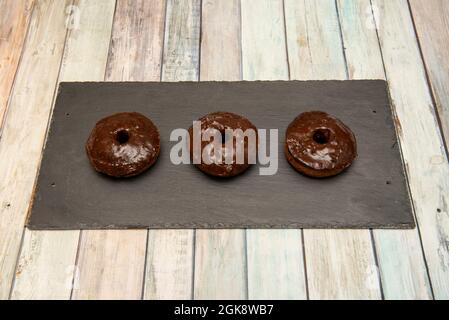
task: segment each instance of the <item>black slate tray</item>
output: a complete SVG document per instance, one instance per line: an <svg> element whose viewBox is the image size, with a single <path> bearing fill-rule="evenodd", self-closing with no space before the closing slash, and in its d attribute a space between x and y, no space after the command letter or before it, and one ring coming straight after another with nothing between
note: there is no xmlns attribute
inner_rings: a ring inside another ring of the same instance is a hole
<svg viewBox="0 0 449 320"><path fill-rule="evenodd" d="M27 226L32 229L109 229L132 228L401 228L411 228L415 225L392 117L386 82L378 80L358 81L305 81L242 82L114 83L61 83L40 170L33 203ZM257 164L242 175L227 180L210 178L191 165L173 165L169 158L170 148L176 143L169 141L170 133L174 128L188 128L194 120L207 113L220 110L238 113L248 118L259 128L279 128L279 169L275 176L259 176ZM136 178L117 180L96 173L89 164L84 148L85 142L96 121L110 114L123 111L138 111L150 117L160 129L162 146L159 160L148 172ZM319 180L304 177L292 169L285 159L283 152L284 133L288 124L299 113L308 110L322 110L339 118L353 130L357 138L359 156L349 170L336 177Z"/></svg>

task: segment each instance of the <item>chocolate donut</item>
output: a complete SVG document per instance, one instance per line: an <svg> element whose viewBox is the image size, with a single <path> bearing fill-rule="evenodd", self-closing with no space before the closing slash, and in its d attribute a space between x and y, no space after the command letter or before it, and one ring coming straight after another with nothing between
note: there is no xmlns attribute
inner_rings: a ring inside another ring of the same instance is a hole
<svg viewBox="0 0 449 320"><path fill-rule="evenodd" d="M357 155L356 140L353 133L347 126L337 119L324 112L316 111L300 113L289 125L286 132L285 147L285 154L288 161L296 170L305 175L312 177L319 178L333 176L338 174L350 166Z"/></svg>
<svg viewBox="0 0 449 320"><path fill-rule="evenodd" d="M190 154L196 166L203 172L212 176L221 177L230 177L235 176L245 171L256 160L251 157L249 152L256 157L258 139L257 134L257 128L247 119L239 115L228 112L215 112L206 115L197 120L201 122L201 136L195 138L201 140L201 144L197 154L194 154L194 149L193 126L189 128L190 142ZM212 135L214 130L220 131L222 141L220 141L221 162L220 164L215 153L205 151L208 162L203 159L203 152L214 139L213 136L208 142L201 139L208 130L212 130ZM253 129L253 143L248 143L251 139L241 134L241 132L250 134ZM239 144L240 155L237 159L237 144ZM229 129L233 130L233 135L230 135ZM229 141L232 138L232 147ZM245 130L252 129L249 131Z"/></svg>
<svg viewBox="0 0 449 320"><path fill-rule="evenodd" d="M114 114L98 121L92 131L86 143L86 151L90 162L96 171L100 172L113 177L128 177L135 176L143 172L153 165L157 159L160 149L160 138L158 130L151 120L139 113L135 112L125 112Z"/></svg>

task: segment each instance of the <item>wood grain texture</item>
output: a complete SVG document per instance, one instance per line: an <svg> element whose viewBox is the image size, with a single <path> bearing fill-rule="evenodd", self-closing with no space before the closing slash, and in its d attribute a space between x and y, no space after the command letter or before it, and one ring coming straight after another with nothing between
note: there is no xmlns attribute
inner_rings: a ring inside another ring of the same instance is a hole
<svg viewBox="0 0 449 320"><path fill-rule="evenodd" d="M77 276L78 272L75 263L76 255L78 244L79 231L32 231L26 230L24 237L21 254L18 263L15 276L15 284L11 295L11 299L27 300L34 299L62 299L66 300L70 298L73 280Z"/></svg>
<svg viewBox="0 0 449 320"><path fill-rule="evenodd" d="M82 231L80 240L79 255L77 266L77 276L74 285L72 299L114 299L140 299L142 295L142 286L143 282L146 248L146 242L147 232L144 230L110 230L92 231Z"/></svg>
<svg viewBox="0 0 449 320"><path fill-rule="evenodd" d="M370 236L368 231L356 230L319 230L321 231L304 230L304 242L310 299L381 299L377 269L374 261Z"/></svg>
<svg viewBox="0 0 449 320"><path fill-rule="evenodd" d="M18 70L0 145L0 199L0 299L6 299L9 294L21 242L25 220L31 197L44 139L63 50L66 35L65 20L65 8L71 1L39 1L35 6L29 29L21 64Z"/></svg>
<svg viewBox="0 0 449 320"><path fill-rule="evenodd" d="M199 47L201 16L201 0L168 0L167 2L165 32L165 40L163 58L162 81L195 81L199 79Z"/></svg>
<svg viewBox="0 0 449 320"><path fill-rule="evenodd" d="M245 230L197 230L195 244L195 262L194 299L246 299L246 271ZM205 0L202 4L202 31L200 80L232 81L241 80L240 9L240 0Z"/></svg>
<svg viewBox="0 0 449 320"><path fill-rule="evenodd" d="M408 174L411 194L414 200L415 212L422 240L423 247L434 295L438 299L449 299L449 293L449 210L448 206L449 174L449 165L440 130L437 123L435 111L429 89L427 85L424 68L415 35L408 5L405 1L395 0L373 0L372 5L379 13L376 21L386 74L390 87L390 92L397 116L397 126L402 148L403 156Z"/></svg>
<svg viewBox="0 0 449 320"><path fill-rule="evenodd" d="M246 271L245 230L221 230L196 230L195 253L195 260L194 299L245 299L247 294Z"/></svg>
<svg viewBox="0 0 449 320"><path fill-rule="evenodd" d="M144 288L144 299L193 299L194 238L194 230L185 230L150 230L149 232L146 274ZM194 81L199 79L199 58L201 11L201 0L167 0L163 60L161 81Z"/></svg>
<svg viewBox="0 0 449 320"><path fill-rule="evenodd" d="M194 230L149 230L147 264L146 270L144 299L193 299L193 278Z"/></svg>
<svg viewBox="0 0 449 320"><path fill-rule="evenodd" d="M241 63L240 4L240 0L203 0L202 7L202 30L200 79L204 81L234 81L241 80Z"/></svg>
<svg viewBox="0 0 449 320"><path fill-rule="evenodd" d="M446 143L449 143L449 1L443 0L434 0L424 1L410 0L409 2L422 52L429 77L440 119Z"/></svg>
<svg viewBox="0 0 449 320"><path fill-rule="evenodd" d="M348 75L350 79L385 79L384 68L383 70L382 59L376 32L375 22L371 8L370 0L363 0L355 2L350 0L337 0L337 6L341 30L347 63Z"/></svg>
<svg viewBox="0 0 449 320"><path fill-rule="evenodd" d="M309 295L311 299L379 299L381 295L377 276L375 263L369 230L304 230L304 244L306 261ZM334 0L318 1L295 1L285 0L286 27L291 78L305 80L320 79L347 79L345 61L341 41L338 17Z"/></svg>
<svg viewBox="0 0 449 320"><path fill-rule="evenodd" d="M307 299L304 267L301 231L292 229L288 230L247 230L248 289L248 299Z"/></svg>
<svg viewBox="0 0 449 320"><path fill-rule="evenodd" d="M73 293L73 299L140 299L141 297L144 272L144 260L145 254L146 232L142 230L138 231L109 230L105 231L93 231L83 232L80 243L78 268L79 272L79 281L75 283Z"/></svg>
<svg viewBox="0 0 449 320"><path fill-rule="evenodd" d="M374 237L384 298L391 300L415 300L432 299L432 294L422 250L419 235L417 230L374 230Z"/></svg>
<svg viewBox="0 0 449 320"><path fill-rule="evenodd" d="M374 237L383 292L385 299L428 299L432 297L419 237L418 230L373 230ZM367 78L384 79L385 75L375 25L373 13L378 14L378 10L372 10L369 0L358 1L344 0L338 0L338 7L349 74L350 79L360 79Z"/></svg>
<svg viewBox="0 0 449 320"><path fill-rule="evenodd" d="M75 266L79 235L79 231L57 232L25 230L25 240L23 244L17 270L15 284L12 294L12 298L19 299L69 299L72 290L70 272L72 277L80 271ZM94 2L80 0L73 3L73 11L69 11L70 7L64 9L66 14L72 13L74 19L79 19L77 25L73 24L69 31L64 52L59 79L61 81L71 81L102 80L104 76L115 2L114 0L103 0Z"/></svg>
<svg viewBox="0 0 449 320"><path fill-rule="evenodd" d="M103 79L106 66L115 5L115 0L102 0L93 2L86 0L75 0L73 3L73 8L71 13L66 8L66 15L71 14L75 19L79 15L79 21L74 23L69 32L68 39L61 68L60 81L98 81Z"/></svg>
<svg viewBox="0 0 449 320"><path fill-rule="evenodd" d="M8 101L13 84L16 72L19 62L33 6L34 0L19 0L15 1L5 0L0 0L0 74L2 75L0 79L0 127L3 121L4 114L6 111Z"/></svg>
<svg viewBox="0 0 449 320"><path fill-rule="evenodd" d="M284 29L283 1L277 0L267 1L241 0L242 40L242 67L244 80L288 80L288 70Z"/></svg>
<svg viewBox="0 0 449 320"><path fill-rule="evenodd" d="M160 80L161 72L161 64L162 48L164 40L165 9L166 5L165 0L117 0L116 12L114 22L114 26L109 54L109 61L106 75L106 79L110 81L156 81Z"/></svg>
<svg viewBox="0 0 449 320"><path fill-rule="evenodd" d="M290 75L291 79L308 80L316 79L318 80L331 79L342 80L346 79L345 62L341 44L338 20L334 2L330 0L318 1L302 1L284 0L288 54L289 56Z"/></svg>
<svg viewBox="0 0 449 320"><path fill-rule="evenodd" d="M247 230L248 298L253 299L303 299L307 297L305 280L301 233L301 230ZM242 67L244 80L288 80L288 69L284 28L283 1L265 0L261 1L249 0L241 0L242 38Z"/></svg>
<svg viewBox="0 0 449 320"><path fill-rule="evenodd" d="M79 251L79 284L75 284L73 299L140 299L142 295L142 288L144 281L147 230L105 230L99 231L91 230L82 232ZM160 79L160 72L163 37L165 6L165 2L157 0L147 1L118 0L117 1L105 80L110 81L148 81Z"/></svg>

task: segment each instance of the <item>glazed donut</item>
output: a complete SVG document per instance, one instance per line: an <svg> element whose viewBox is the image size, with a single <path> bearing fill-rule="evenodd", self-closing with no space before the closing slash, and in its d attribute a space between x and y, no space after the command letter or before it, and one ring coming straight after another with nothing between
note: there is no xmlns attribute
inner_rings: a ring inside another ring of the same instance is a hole
<svg viewBox="0 0 449 320"><path fill-rule="evenodd" d="M86 151L90 162L96 171L100 172L113 177L128 177L135 176L143 172L153 165L157 159L160 151L160 136L157 128L150 119L137 112L124 112L114 114L98 121L92 131L86 143Z"/></svg>
<svg viewBox="0 0 449 320"><path fill-rule="evenodd" d="M248 153L253 151L256 156L258 139L257 134L257 128L247 119L239 115L228 112L215 112L206 115L197 120L201 122L201 136L197 138L201 139L201 145L200 152L194 155L193 138L193 126L189 128L190 143L189 146L191 159L193 159L196 166L203 172L209 175L219 177L230 177L235 176L245 171L253 162ZM202 141L201 137L208 131L213 133L214 130L219 131L223 140L220 142L221 164L217 159L216 153L204 151L213 140L213 138L209 141ZM250 139L244 136L235 134L231 135L225 133L231 129L235 132L239 131L245 133L246 130L251 129L248 133L253 130L252 143L249 143ZM239 150L244 150L238 159L236 156L237 143L239 143ZM232 150L230 147L231 143L226 143L228 139L232 139ZM209 161L204 161L205 154ZM228 160L225 159L228 154Z"/></svg>
<svg viewBox="0 0 449 320"><path fill-rule="evenodd" d="M350 166L357 155L356 139L353 133L347 126L337 119L324 112L316 111L300 113L289 125L286 132L285 143L285 154L288 161L298 172L308 176L318 178L334 176L338 174Z"/></svg>

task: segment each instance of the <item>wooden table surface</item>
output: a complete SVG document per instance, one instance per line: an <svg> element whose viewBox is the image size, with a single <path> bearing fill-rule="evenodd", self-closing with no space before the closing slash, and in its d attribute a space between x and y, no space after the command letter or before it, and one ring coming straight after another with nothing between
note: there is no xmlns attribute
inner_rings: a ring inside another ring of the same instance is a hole
<svg viewBox="0 0 449 320"><path fill-rule="evenodd" d="M446 144L449 135L449 0L103 0L0 0L0 244L0 299L108 299L217 299L449 299L449 167ZM24 227L58 83L62 81L126 81L239 80L293 79L388 79L395 121L418 227L413 230L176 230L30 231Z"/></svg>

